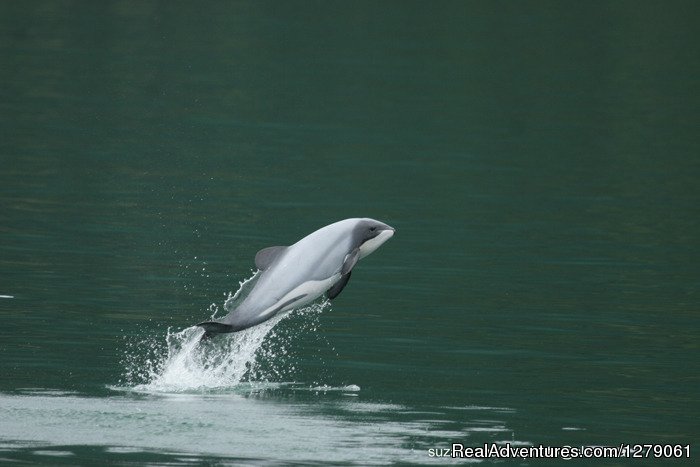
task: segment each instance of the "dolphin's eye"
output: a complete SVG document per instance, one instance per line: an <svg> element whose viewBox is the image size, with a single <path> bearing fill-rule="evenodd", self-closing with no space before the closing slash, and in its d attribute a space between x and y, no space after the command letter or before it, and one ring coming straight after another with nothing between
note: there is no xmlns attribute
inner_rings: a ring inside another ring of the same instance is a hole
<svg viewBox="0 0 700 467"><path fill-rule="evenodd" d="M374 232L376 229L376 227L372 226L374 227L370 227L370 231Z"/></svg>

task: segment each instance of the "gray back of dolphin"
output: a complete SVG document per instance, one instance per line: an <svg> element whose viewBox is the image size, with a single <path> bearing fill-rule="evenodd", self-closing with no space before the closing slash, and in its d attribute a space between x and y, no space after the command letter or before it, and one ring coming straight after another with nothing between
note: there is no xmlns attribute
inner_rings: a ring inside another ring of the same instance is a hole
<svg viewBox="0 0 700 467"><path fill-rule="evenodd" d="M324 293L331 299L335 298L348 283L352 270L358 260L370 254L393 235L394 228L375 220L354 218L340 221L317 230L288 247L281 246L269 247L259 251L255 259L256 265L261 272L256 284L247 297L221 320L199 323L205 330L205 338L219 333L236 332L259 324L282 312L310 303Z"/></svg>

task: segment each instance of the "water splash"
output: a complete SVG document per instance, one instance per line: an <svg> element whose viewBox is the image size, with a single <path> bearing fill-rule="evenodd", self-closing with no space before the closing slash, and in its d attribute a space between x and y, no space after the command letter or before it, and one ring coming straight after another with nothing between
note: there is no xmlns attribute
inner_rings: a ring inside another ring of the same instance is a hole
<svg viewBox="0 0 700 467"><path fill-rule="evenodd" d="M152 336L130 343L122 361L125 371L121 383L131 389L140 392L179 392L230 389L244 384L280 382L294 374L296 367L291 349L297 337L302 334L316 331L319 323L318 317L322 311L330 306L330 302L325 300L292 312L279 315L261 324L240 332L220 335L208 341L199 342L204 330L195 326L176 332L169 329L164 339ZM251 291L257 277L257 271L253 276L239 283L240 287L234 295L229 293L224 305L225 309L230 310ZM275 328L278 323L292 315L300 317L299 324L279 332ZM209 307L213 319L219 310L215 303Z"/></svg>
<svg viewBox="0 0 700 467"><path fill-rule="evenodd" d="M273 327L284 317L278 316L260 325L232 335L220 336L216 340L203 343L199 342L203 332L201 328L191 327L179 332L169 332L166 338L167 352L165 359L155 369L148 383L136 386L135 390L166 392L202 389L213 389L236 386L255 365L256 353Z"/></svg>

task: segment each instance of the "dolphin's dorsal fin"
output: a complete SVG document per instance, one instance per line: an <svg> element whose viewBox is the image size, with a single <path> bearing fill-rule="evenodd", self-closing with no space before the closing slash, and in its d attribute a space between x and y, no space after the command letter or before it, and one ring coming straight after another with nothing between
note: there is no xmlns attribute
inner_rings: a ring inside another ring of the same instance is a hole
<svg viewBox="0 0 700 467"><path fill-rule="evenodd" d="M340 293L345 287L349 281L352 270L346 274L341 276L340 280L329 289L326 293L327 298L331 300L337 297Z"/></svg>
<svg viewBox="0 0 700 467"><path fill-rule="evenodd" d="M356 264L360 257L360 252L359 248L356 248L349 253L345 258L341 270L341 275L348 274Z"/></svg>
<svg viewBox="0 0 700 467"><path fill-rule="evenodd" d="M287 247L283 246L272 246L261 250L256 254L255 259L255 263L257 268L261 270L267 269L280 255L286 251Z"/></svg>

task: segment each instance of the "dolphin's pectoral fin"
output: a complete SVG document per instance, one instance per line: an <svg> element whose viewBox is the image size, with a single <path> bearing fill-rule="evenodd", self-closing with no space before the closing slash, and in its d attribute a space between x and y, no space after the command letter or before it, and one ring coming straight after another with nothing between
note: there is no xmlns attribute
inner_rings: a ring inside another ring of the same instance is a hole
<svg viewBox="0 0 700 467"><path fill-rule="evenodd" d="M346 286L348 284L351 274L350 270L348 273L341 276L340 280L329 289L326 293L327 298L331 300L337 297Z"/></svg>
<svg viewBox="0 0 700 467"><path fill-rule="evenodd" d="M261 270L267 269L288 247L282 246L273 246L261 250L256 254L255 261L256 267Z"/></svg>
<svg viewBox="0 0 700 467"><path fill-rule="evenodd" d="M343 264L341 268L341 275L345 275L349 273L358 261L360 257L360 252L359 248L356 248L350 252L345 258Z"/></svg>

